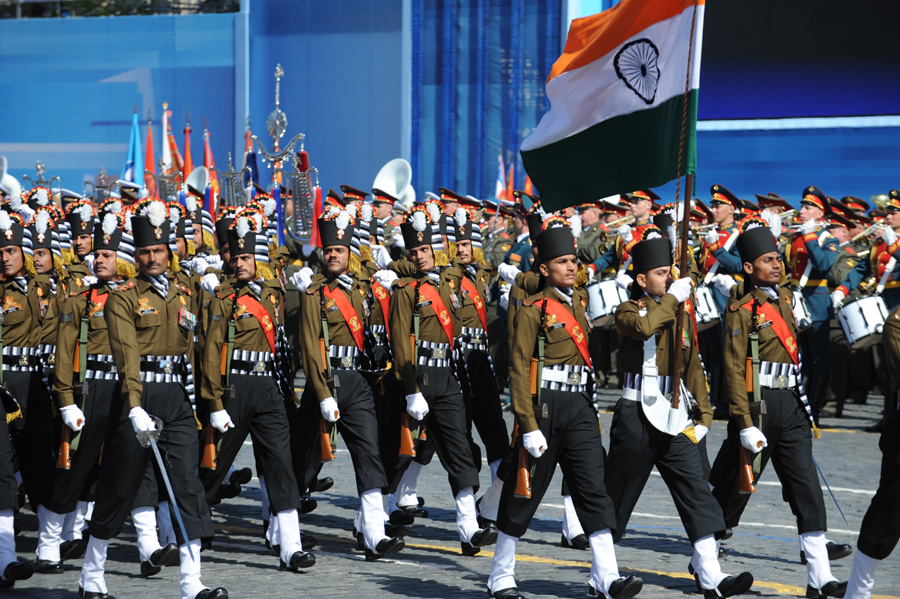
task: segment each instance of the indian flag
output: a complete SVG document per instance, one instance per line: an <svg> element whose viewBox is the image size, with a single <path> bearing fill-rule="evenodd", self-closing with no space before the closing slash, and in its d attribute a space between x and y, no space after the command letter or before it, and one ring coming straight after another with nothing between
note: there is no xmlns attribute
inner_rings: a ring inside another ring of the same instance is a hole
<svg viewBox="0 0 900 599"><path fill-rule="evenodd" d="M520 149L527 174L541 192L543 206L554 210L612 195L660 185L682 174L696 173L696 122L702 35L705 0L623 0L613 8L572 22L563 54L554 65L545 87L551 107ZM680 148L685 99L687 104L685 139ZM679 150L683 150L681 173L678 169Z"/></svg>

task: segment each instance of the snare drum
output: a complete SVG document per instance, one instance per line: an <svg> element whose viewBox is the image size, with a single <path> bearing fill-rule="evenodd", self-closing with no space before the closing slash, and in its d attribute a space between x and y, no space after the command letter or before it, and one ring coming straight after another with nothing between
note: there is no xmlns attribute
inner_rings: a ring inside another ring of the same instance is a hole
<svg viewBox="0 0 900 599"><path fill-rule="evenodd" d="M866 296L844 305L837 311L837 319L841 326L851 349L862 349L878 343L881 339L883 328L888 314L885 303L880 296Z"/></svg>
<svg viewBox="0 0 900 599"><path fill-rule="evenodd" d="M813 320L808 308L807 301L800 291L793 292L792 310L797 321L798 328L798 332L803 332L812 328L813 324Z"/></svg>
<svg viewBox="0 0 900 599"><path fill-rule="evenodd" d="M695 288L696 304L697 333L702 332L717 325L720 321L721 317L717 307L715 304L712 290L708 286L702 285Z"/></svg>
<svg viewBox="0 0 900 599"><path fill-rule="evenodd" d="M615 311L619 304L628 300L627 292L618 287L613 279L600 281L595 281L587 286L587 291L589 295L589 304L590 316L594 327L608 327L614 325Z"/></svg>

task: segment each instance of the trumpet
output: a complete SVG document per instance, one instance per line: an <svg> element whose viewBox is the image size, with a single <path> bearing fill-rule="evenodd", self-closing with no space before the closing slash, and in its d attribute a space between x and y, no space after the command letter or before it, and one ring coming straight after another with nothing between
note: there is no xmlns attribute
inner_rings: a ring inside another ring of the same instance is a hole
<svg viewBox="0 0 900 599"><path fill-rule="evenodd" d="M871 234L880 229L883 229L884 226L879 224L873 224L860 233L851 238L850 243L856 243L863 240L868 238Z"/></svg>
<svg viewBox="0 0 900 599"><path fill-rule="evenodd" d="M628 225L632 224L634 221L634 216L629 215L629 216L607 223L606 226L610 229L611 233L614 227Z"/></svg>
<svg viewBox="0 0 900 599"><path fill-rule="evenodd" d="M692 228L692 231L696 232L705 231L715 228L718 226L716 223L709 223L709 224L697 226Z"/></svg>

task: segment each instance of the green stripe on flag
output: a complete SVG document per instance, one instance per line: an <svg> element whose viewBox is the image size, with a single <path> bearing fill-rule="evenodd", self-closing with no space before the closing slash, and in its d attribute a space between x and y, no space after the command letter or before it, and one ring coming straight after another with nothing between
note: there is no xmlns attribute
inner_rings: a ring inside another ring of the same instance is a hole
<svg viewBox="0 0 900 599"><path fill-rule="evenodd" d="M523 164L541 198L545 210L556 210L609 196L662 185L677 177L678 156L684 97L680 94L653 108L609 119L576 134L538 149L521 152ZM694 89L689 93L687 126L681 174L696 173L696 129L698 90Z"/></svg>

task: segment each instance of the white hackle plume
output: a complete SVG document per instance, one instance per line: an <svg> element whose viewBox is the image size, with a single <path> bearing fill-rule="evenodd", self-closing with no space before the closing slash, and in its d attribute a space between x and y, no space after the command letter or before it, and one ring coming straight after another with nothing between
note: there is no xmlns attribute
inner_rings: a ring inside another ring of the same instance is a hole
<svg viewBox="0 0 900 599"><path fill-rule="evenodd" d="M108 213L104 215L101 225L101 228L104 234L112 234L118 226L118 219L116 215L111 213Z"/></svg>
<svg viewBox="0 0 900 599"><path fill-rule="evenodd" d="M35 219L35 229L37 233L46 233L49 227L49 223L51 219L49 212L45 211L41 211L36 214Z"/></svg>
<svg viewBox="0 0 900 599"><path fill-rule="evenodd" d="M346 212L350 214L352 217L356 218L358 215L358 206L355 204L350 204L345 207Z"/></svg>
<svg viewBox="0 0 900 599"><path fill-rule="evenodd" d="M454 216L457 226L460 227L464 226L468 220L468 213L465 208L460 207L456 211Z"/></svg>
<svg viewBox="0 0 900 599"><path fill-rule="evenodd" d="M336 227L342 230L346 229L350 223L350 214L346 211L341 211L338 215L335 220Z"/></svg>
<svg viewBox="0 0 900 599"><path fill-rule="evenodd" d="M39 188L35 194L35 200L39 206L44 206L49 204L50 200L47 190L43 188Z"/></svg>
<svg viewBox="0 0 900 599"><path fill-rule="evenodd" d="M152 201L149 205L146 211L146 215L149 219L151 224L156 227L161 226L167 218L166 213L167 206L160 201Z"/></svg>
<svg viewBox="0 0 900 599"><path fill-rule="evenodd" d="M18 212L23 205L23 198L19 195L13 194L9 202L9 206L13 211Z"/></svg>
<svg viewBox="0 0 900 599"><path fill-rule="evenodd" d="M238 237L243 238L250 232L251 224L249 218L245 216L241 216L236 219L235 225L235 229Z"/></svg>
<svg viewBox="0 0 900 599"><path fill-rule="evenodd" d="M267 218L272 216L275 213L276 205L274 198L267 198L262 203L264 211Z"/></svg>
<svg viewBox="0 0 900 599"><path fill-rule="evenodd" d="M123 208L123 204L119 201L115 201L110 203L106 206L105 211L110 213L117 214L122 212Z"/></svg>
<svg viewBox="0 0 900 599"><path fill-rule="evenodd" d="M437 223L440 219L441 213L439 206L435 203L430 203L425 206L433 223Z"/></svg>
<svg viewBox="0 0 900 599"><path fill-rule="evenodd" d="M663 237L661 233L655 230L654 230L647 233L646 237L644 237L644 240L658 239L662 239Z"/></svg>
<svg viewBox="0 0 900 599"><path fill-rule="evenodd" d="M187 210L190 212L194 212L197 208L197 201L194 195L188 194L186 198L185 202Z"/></svg>
<svg viewBox="0 0 900 599"><path fill-rule="evenodd" d="M254 225L254 232L261 232L265 230L265 224L264 216L258 212L252 212L250 216L252 218Z"/></svg>
<svg viewBox="0 0 900 599"><path fill-rule="evenodd" d="M93 207L89 204L85 204L77 209L80 219L84 222L89 221L93 216Z"/></svg>
<svg viewBox="0 0 900 599"><path fill-rule="evenodd" d="M374 211L372 205L368 204L364 204L360 210L360 217L363 222L368 223L371 221L374 215Z"/></svg>
<svg viewBox="0 0 900 599"><path fill-rule="evenodd" d="M413 214L412 221L412 225L413 229L420 232L424 232L428 224L426 215L423 211L418 211Z"/></svg>
<svg viewBox="0 0 900 599"><path fill-rule="evenodd" d="M0 230L6 231L10 229L12 224L12 220L7 212L3 211L0 211Z"/></svg>

